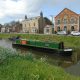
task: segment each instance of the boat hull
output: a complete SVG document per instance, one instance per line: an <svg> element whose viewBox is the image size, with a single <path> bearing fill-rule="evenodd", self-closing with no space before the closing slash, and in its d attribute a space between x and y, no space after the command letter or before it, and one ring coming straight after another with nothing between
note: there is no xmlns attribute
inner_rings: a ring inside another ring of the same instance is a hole
<svg viewBox="0 0 80 80"><path fill-rule="evenodd" d="M50 53L54 53L55 55L55 53L63 56L71 56L73 51L71 50L66 50L68 49L65 50L53 49L43 47L39 47L30 45L25 45L13 43L13 45L12 43L13 47L27 47L27 48L39 51L41 51Z"/></svg>

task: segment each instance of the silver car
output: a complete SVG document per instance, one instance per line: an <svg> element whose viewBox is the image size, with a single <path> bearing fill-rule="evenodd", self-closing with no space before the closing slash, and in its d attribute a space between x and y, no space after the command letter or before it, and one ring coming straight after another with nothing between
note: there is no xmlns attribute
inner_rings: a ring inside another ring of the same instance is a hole
<svg viewBox="0 0 80 80"><path fill-rule="evenodd" d="M56 33L59 35L67 35L67 32L65 31L60 31Z"/></svg>
<svg viewBox="0 0 80 80"><path fill-rule="evenodd" d="M71 34L71 35L76 36L80 36L80 32L76 31L72 31Z"/></svg>

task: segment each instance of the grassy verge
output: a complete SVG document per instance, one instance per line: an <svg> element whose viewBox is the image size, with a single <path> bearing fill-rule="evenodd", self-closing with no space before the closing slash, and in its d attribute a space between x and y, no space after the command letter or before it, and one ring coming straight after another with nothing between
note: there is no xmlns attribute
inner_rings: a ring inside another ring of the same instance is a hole
<svg viewBox="0 0 80 80"><path fill-rule="evenodd" d="M62 68L59 68L48 64L44 61L42 59L40 60L36 60L31 54L27 54L23 55L21 53L13 51L8 49L0 48L0 80L80 80L80 78L78 77L72 76L68 74L65 72L64 71Z"/></svg>
<svg viewBox="0 0 80 80"><path fill-rule="evenodd" d="M79 37L71 36L65 36L51 35L41 35L35 34L37 35L33 34L0 34L0 38L8 38L14 36L20 35L22 38L31 39L37 40L48 41L52 41L59 42L63 41L65 45L65 47L79 48L80 46L80 37L78 36Z"/></svg>

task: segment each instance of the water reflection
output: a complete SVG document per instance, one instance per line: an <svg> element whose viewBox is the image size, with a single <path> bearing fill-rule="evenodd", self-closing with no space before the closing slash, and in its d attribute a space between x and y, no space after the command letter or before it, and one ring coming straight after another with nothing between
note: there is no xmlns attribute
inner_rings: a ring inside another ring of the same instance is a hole
<svg viewBox="0 0 80 80"><path fill-rule="evenodd" d="M13 49L12 44L12 42L8 40L0 39L0 45L1 47Z"/></svg>

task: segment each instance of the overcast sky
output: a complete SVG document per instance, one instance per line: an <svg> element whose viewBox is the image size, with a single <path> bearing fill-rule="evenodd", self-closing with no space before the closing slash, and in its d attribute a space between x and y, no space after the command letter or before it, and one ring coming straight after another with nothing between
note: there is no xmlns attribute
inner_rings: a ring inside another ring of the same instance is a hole
<svg viewBox="0 0 80 80"><path fill-rule="evenodd" d="M68 8L79 14L80 14L80 0L0 0L0 23L2 24L15 20L22 20L23 19L25 14L29 17L38 16L39 16L40 11L43 11L45 17L46 16L50 18L50 15L56 16L59 12L65 8Z"/></svg>

